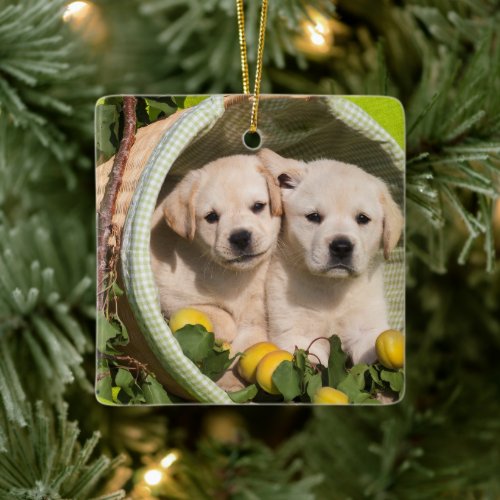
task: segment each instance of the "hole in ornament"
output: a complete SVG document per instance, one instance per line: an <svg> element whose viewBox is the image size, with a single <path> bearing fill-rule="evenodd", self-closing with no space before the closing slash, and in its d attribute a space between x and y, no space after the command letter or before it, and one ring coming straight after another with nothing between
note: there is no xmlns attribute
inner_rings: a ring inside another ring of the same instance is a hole
<svg viewBox="0 0 500 500"><path fill-rule="evenodd" d="M259 130L252 132L248 130L242 135L243 143L248 149L252 150L256 150L260 148L262 143L262 140L261 135Z"/></svg>

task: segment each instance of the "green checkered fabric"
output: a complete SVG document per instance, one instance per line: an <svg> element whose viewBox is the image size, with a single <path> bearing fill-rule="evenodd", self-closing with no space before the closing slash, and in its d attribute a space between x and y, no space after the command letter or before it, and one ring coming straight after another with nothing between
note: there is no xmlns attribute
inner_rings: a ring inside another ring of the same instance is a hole
<svg viewBox="0 0 500 500"><path fill-rule="evenodd" d="M208 378L201 373L194 363L185 357L180 346L164 320L159 304L158 292L154 280L150 263L150 228L152 216L161 186L173 163L182 151L199 132L206 131L225 111L220 98L205 101L188 112L167 131L153 152L142 174L131 202L123 232L122 269L128 299L133 309L136 320L151 348L168 373L199 401L214 403L231 403L229 396Z"/></svg>
<svg viewBox="0 0 500 500"><path fill-rule="evenodd" d="M200 402L231 403L230 397L202 374L192 362L184 356L161 313L158 295L150 265L150 223L161 187L167 174L181 176L218 158L235 154L251 154L242 143L242 135L248 129L251 103L245 99L224 110L224 96L211 96L185 113L166 133L152 154L143 172L128 212L123 235L122 255L123 273L127 295L135 316L151 348L166 370ZM404 211L404 152L392 135L371 116L355 103L355 98L345 99L340 97L318 96L301 98L284 96L266 99L265 95L260 104L259 130L263 139L263 146L271 149L284 156L308 161L321 158L329 158L357 165L387 182L394 198ZM391 328L404 329L405 270L403 237L401 242L385 265L385 289ZM383 97L372 97L381 100L387 99L387 105L394 105L394 100Z"/></svg>

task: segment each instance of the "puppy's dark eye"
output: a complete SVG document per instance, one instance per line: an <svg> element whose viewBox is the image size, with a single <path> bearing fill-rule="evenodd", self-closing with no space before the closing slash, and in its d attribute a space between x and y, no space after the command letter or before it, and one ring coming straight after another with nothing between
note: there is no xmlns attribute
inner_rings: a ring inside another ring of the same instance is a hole
<svg viewBox="0 0 500 500"><path fill-rule="evenodd" d="M258 213L262 211L266 205L265 203L260 202L256 202L251 208L252 212L254 213Z"/></svg>
<svg viewBox="0 0 500 500"><path fill-rule="evenodd" d="M205 220L209 223L211 224L216 222L219 220L219 216L215 211L211 211L205 216Z"/></svg>
<svg viewBox="0 0 500 500"><path fill-rule="evenodd" d="M356 222L361 225L365 225L369 223L371 220L367 215L363 213L359 213L356 217Z"/></svg>
<svg viewBox="0 0 500 500"><path fill-rule="evenodd" d="M313 212L309 214L308 214L305 216L308 221L319 224L320 222L321 224L322 219L321 215L317 212Z"/></svg>

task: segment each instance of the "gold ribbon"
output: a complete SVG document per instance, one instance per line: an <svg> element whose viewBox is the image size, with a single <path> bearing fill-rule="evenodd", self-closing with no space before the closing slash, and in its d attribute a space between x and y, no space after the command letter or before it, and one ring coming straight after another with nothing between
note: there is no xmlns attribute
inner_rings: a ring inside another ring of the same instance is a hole
<svg viewBox="0 0 500 500"><path fill-rule="evenodd" d="M250 127L250 132L255 133L257 130L260 89L262 74L264 45L265 41L265 34L267 18L268 0L262 0L262 4L259 33L256 70L255 77L253 97ZM243 90L244 94L250 94L249 73L247 55L247 48L245 32L245 28L244 7L243 0L236 0L237 8L238 27L243 85Z"/></svg>

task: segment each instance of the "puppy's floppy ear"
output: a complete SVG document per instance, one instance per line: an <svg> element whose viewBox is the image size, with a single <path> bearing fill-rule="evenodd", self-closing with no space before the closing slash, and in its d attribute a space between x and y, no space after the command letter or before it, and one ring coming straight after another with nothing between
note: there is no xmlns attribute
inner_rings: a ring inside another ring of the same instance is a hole
<svg viewBox="0 0 500 500"><path fill-rule="evenodd" d="M167 225L174 231L182 237L193 240L196 228L195 205L196 197L199 190L201 177L201 172L195 170L190 172L177 184L173 190L165 199L163 203L163 212Z"/></svg>
<svg viewBox="0 0 500 500"><path fill-rule="evenodd" d="M266 181L269 196L270 204L271 215L276 216L281 216L283 212L282 209L282 203L280 187L277 179L263 166L259 164L258 171L262 174Z"/></svg>
<svg viewBox="0 0 500 500"><path fill-rule="evenodd" d="M404 223L403 215L399 207L392 197L386 185L381 182L381 198L380 198L384 213L383 224L383 240L384 258L388 259L391 252L397 244L400 238L403 229Z"/></svg>
<svg viewBox="0 0 500 500"><path fill-rule="evenodd" d="M268 149L261 149L257 155L261 160L264 165L279 182L279 186L283 189L294 189L300 183L306 172L306 165L299 161L292 159L287 159Z"/></svg>

